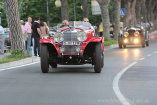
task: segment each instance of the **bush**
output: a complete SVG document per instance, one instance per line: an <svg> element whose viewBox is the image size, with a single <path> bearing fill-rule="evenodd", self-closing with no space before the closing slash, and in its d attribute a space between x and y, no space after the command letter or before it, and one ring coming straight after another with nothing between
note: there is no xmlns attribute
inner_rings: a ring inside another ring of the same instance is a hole
<svg viewBox="0 0 157 105"><path fill-rule="evenodd" d="M104 46L111 46L109 45L117 44L117 41L113 40L114 39L109 39L109 38L105 36L104 39Z"/></svg>

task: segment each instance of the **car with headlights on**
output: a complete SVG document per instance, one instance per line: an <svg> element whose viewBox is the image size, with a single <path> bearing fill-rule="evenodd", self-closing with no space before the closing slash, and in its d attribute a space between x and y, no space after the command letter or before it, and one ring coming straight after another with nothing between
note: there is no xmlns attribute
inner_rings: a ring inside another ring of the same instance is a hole
<svg viewBox="0 0 157 105"><path fill-rule="evenodd" d="M122 33L118 36L118 40L119 48L120 48L124 47L125 49L126 45L142 45L142 47L149 46L149 35L147 31L145 31L145 29L141 26L133 26L125 28L124 29L123 33Z"/></svg>
<svg viewBox="0 0 157 105"><path fill-rule="evenodd" d="M67 27L59 28L53 37L49 36L44 37L40 40L41 46L41 50L40 54L41 60L41 71L44 73L48 73L49 71L49 66L53 67L51 68L55 68L59 65L78 65L89 64L94 65L94 69L95 73L100 73L104 64L104 38L96 35L94 30L90 23L86 22L78 21L74 21Z"/></svg>

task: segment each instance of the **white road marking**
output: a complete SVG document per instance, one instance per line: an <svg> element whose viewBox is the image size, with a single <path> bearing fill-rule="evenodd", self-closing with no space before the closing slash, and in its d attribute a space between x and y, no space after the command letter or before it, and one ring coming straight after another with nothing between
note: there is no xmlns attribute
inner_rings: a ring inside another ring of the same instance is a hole
<svg viewBox="0 0 157 105"><path fill-rule="evenodd" d="M11 69L18 68L31 65L39 63L40 61L32 63L29 64L26 64L18 66L8 68L2 69L0 69L0 71L8 70Z"/></svg>
<svg viewBox="0 0 157 105"><path fill-rule="evenodd" d="M142 59L138 59L140 60L144 60L146 58L140 58Z"/></svg>
<svg viewBox="0 0 157 105"><path fill-rule="evenodd" d="M119 87L118 83L123 74L130 68L136 64L138 62L135 62L131 64L126 67L115 76L117 77L114 78L112 86L113 86L113 89L116 95L120 101L123 105L131 105L126 99L121 92L119 88Z"/></svg>
<svg viewBox="0 0 157 105"><path fill-rule="evenodd" d="M152 54L148 54L150 55L146 55L148 56L152 56Z"/></svg>
<svg viewBox="0 0 157 105"><path fill-rule="evenodd" d="M156 53L157 53L157 51L153 52Z"/></svg>

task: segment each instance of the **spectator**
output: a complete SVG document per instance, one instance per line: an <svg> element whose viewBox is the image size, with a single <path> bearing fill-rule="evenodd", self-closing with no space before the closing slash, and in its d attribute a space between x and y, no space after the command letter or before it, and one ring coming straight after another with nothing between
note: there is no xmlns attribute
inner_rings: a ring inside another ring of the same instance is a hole
<svg viewBox="0 0 157 105"><path fill-rule="evenodd" d="M110 37L113 38L114 38L113 31L114 31L113 27L110 27Z"/></svg>
<svg viewBox="0 0 157 105"><path fill-rule="evenodd" d="M99 24L99 29L100 37L104 36L103 35L103 23L101 22L100 26Z"/></svg>
<svg viewBox="0 0 157 105"><path fill-rule="evenodd" d="M44 22L44 25L46 29L46 33L48 36L49 32L49 28L46 22Z"/></svg>
<svg viewBox="0 0 157 105"><path fill-rule="evenodd" d="M40 29L40 17L36 16L35 19L34 23L32 25L32 29L34 37L34 56L37 56L37 51L40 58L40 38L42 37ZM38 48L38 52L37 50Z"/></svg>
<svg viewBox="0 0 157 105"><path fill-rule="evenodd" d="M25 35L24 37L25 32L24 25L24 21L22 20L20 20L21 27L22 33L22 34L23 39L22 37L24 45L25 47Z"/></svg>
<svg viewBox="0 0 157 105"><path fill-rule="evenodd" d="M69 27L69 22L66 20L65 19L62 23L62 26L61 24L60 28L65 27Z"/></svg>
<svg viewBox="0 0 157 105"><path fill-rule="evenodd" d="M47 29L45 26L43 21L40 21L40 28L42 37L45 36L47 36L47 31L49 31L45 29Z"/></svg>
<svg viewBox="0 0 157 105"><path fill-rule="evenodd" d="M5 43L4 30L3 28L0 23L0 54L4 54L4 43Z"/></svg>
<svg viewBox="0 0 157 105"><path fill-rule="evenodd" d="M31 38L32 34L31 29L32 23L31 25L32 19L30 16L28 19L28 21L25 25L25 33L27 37L27 49L26 54L29 55L30 55L31 45Z"/></svg>

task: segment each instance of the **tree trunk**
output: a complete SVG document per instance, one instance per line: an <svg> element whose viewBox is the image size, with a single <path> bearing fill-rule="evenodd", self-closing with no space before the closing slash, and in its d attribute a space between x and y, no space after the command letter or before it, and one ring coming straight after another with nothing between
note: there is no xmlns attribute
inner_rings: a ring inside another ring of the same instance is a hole
<svg viewBox="0 0 157 105"><path fill-rule="evenodd" d="M89 18L89 7L87 1L88 0L81 0L82 5L83 9L83 18Z"/></svg>
<svg viewBox="0 0 157 105"><path fill-rule="evenodd" d="M113 34L116 41L118 40L118 35L120 32L120 12L121 4L121 0L114 0L114 33Z"/></svg>
<svg viewBox="0 0 157 105"><path fill-rule="evenodd" d="M61 0L61 9L62 21L65 20L69 20L69 10L68 1L66 0Z"/></svg>
<svg viewBox="0 0 157 105"><path fill-rule="evenodd" d="M131 11L130 13L131 9L131 0L127 0L129 1L125 0L125 6L124 4L125 8L125 13L126 13L124 18L123 27L128 27L129 26L129 22L131 18Z"/></svg>
<svg viewBox="0 0 157 105"><path fill-rule="evenodd" d="M135 10L136 0L132 0L131 7L131 22L133 26L136 25L136 17Z"/></svg>
<svg viewBox="0 0 157 105"><path fill-rule="evenodd" d="M11 35L11 49L12 51L16 51L17 49L20 50L24 50L25 46L24 48L24 35L22 35L21 25L20 24L20 20L18 8L18 0L3 0L5 9L6 11L7 20Z"/></svg>
<svg viewBox="0 0 157 105"><path fill-rule="evenodd" d="M146 0L137 0L136 5L136 19L137 23L140 23L141 21L141 11L142 7ZM144 11L145 11L145 10L144 9Z"/></svg>
<svg viewBox="0 0 157 105"><path fill-rule="evenodd" d="M111 0L97 0L98 4L99 3L101 10L101 14L103 25L103 36L108 36L106 37L110 38L110 33L109 35L110 27L110 23L109 12L108 8L110 1Z"/></svg>
<svg viewBox="0 0 157 105"><path fill-rule="evenodd" d="M147 11L146 4L146 0L145 1L142 5L142 10L143 18L143 22L146 22L147 20Z"/></svg>

